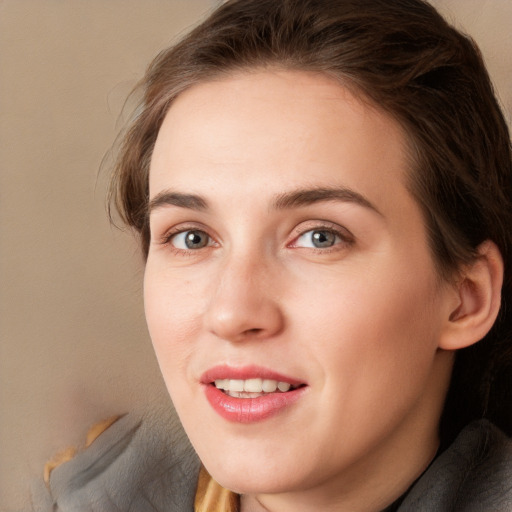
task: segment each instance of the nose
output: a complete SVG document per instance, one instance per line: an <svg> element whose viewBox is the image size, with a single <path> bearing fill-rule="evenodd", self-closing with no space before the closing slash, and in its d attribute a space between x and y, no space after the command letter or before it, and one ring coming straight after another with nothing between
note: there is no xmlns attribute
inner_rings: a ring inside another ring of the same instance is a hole
<svg viewBox="0 0 512 512"><path fill-rule="evenodd" d="M213 293L205 316L206 328L217 337L234 342L250 339L267 339L279 333L284 328L284 316L278 298L278 286L274 274L262 259L245 257L240 256L232 258L224 263L216 282L216 288Z"/></svg>

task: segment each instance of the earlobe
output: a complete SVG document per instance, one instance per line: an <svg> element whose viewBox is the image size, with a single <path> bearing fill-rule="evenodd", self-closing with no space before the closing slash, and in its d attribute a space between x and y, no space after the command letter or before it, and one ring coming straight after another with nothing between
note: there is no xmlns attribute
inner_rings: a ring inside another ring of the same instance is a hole
<svg viewBox="0 0 512 512"><path fill-rule="evenodd" d="M497 317L501 303L501 290L503 281L504 265L500 251L494 242L486 241L478 247L478 256L475 261L465 267L455 287L457 298L457 305L450 310L440 341L439 347L446 350L457 350L471 345L479 341L489 332Z"/></svg>

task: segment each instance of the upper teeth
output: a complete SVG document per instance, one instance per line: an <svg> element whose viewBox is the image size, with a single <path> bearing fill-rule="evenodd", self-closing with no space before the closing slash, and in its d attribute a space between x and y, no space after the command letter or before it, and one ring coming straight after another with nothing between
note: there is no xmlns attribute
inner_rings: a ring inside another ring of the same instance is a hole
<svg viewBox="0 0 512 512"><path fill-rule="evenodd" d="M226 391L243 392L251 392L258 393L265 392L269 393L274 392L277 390L284 392L288 391L292 387L290 383L284 382L279 382L275 380L256 378L243 380L231 379L221 379L215 380L215 386L219 389Z"/></svg>

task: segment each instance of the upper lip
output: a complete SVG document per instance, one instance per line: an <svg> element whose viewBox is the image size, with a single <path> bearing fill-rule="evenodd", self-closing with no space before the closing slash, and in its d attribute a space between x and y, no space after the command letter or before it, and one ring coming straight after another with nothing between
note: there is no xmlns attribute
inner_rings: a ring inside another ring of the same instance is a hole
<svg viewBox="0 0 512 512"><path fill-rule="evenodd" d="M209 384L220 379L235 379L244 380L256 378L266 379L289 383L293 386L297 386L305 384L305 382L262 366L252 365L237 367L226 365L220 365L210 368L201 375L200 380L201 384Z"/></svg>

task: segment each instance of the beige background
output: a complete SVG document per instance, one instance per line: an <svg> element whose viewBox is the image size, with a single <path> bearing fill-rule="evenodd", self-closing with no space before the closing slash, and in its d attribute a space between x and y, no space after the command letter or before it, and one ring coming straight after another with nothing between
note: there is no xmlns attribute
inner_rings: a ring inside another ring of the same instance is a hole
<svg viewBox="0 0 512 512"><path fill-rule="evenodd" d="M81 442L88 425L107 416L128 410L161 395L162 384L144 324L141 290L142 267L132 238L110 227L104 210L105 175L96 173L122 122L119 118L124 99L157 51L174 41L177 34L198 21L218 0L0 0L0 453L0 510L8 510L25 499L28 479L40 474L45 460L64 446ZM512 110L512 0L438 0L434 2L458 25L473 35L481 46L509 117Z"/></svg>

